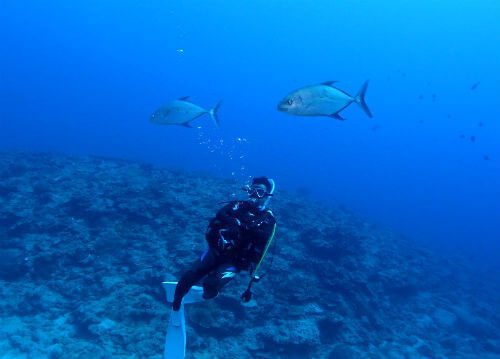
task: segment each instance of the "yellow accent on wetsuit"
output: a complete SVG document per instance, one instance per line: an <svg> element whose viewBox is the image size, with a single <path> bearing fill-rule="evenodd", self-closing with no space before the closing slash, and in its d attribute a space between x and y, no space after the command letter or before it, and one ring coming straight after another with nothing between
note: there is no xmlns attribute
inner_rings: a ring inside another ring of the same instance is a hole
<svg viewBox="0 0 500 359"><path fill-rule="evenodd" d="M270 237L267 243L263 253L253 273L253 277L255 277L257 273L270 246L274 238L276 227L276 223L275 223Z"/></svg>

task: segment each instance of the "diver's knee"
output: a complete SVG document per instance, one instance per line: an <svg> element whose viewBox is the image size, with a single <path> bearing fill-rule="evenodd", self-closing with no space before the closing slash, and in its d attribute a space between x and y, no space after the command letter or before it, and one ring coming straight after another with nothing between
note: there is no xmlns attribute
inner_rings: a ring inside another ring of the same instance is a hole
<svg viewBox="0 0 500 359"><path fill-rule="evenodd" d="M207 300L210 299L214 298L218 295L219 291L218 290L215 286L205 283L203 285L203 298Z"/></svg>
<svg viewBox="0 0 500 359"><path fill-rule="evenodd" d="M193 284L196 282L197 282L199 276L197 272L192 270L188 270L188 271L184 273L184 274L179 281L179 283L187 283L192 285Z"/></svg>

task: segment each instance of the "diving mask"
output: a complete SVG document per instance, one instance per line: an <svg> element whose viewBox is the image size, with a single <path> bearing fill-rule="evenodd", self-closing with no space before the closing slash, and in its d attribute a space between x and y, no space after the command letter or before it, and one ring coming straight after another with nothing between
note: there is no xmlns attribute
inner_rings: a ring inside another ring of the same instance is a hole
<svg viewBox="0 0 500 359"><path fill-rule="evenodd" d="M248 193L249 197L254 198L263 198L268 196L272 196L272 194L268 193L266 189L262 187L258 186L247 186L242 188L244 190Z"/></svg>

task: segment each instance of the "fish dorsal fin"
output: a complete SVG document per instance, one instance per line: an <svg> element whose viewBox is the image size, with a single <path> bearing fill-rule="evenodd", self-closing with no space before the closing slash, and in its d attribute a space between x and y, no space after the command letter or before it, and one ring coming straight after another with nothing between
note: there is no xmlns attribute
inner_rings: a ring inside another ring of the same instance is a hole
<svg viewBox="0 0 500 359"><path fill-rule="evenodd" d="M181 101L186 101L190 96L185 96L183 97L177 99Z"/></svg>
<svg viewBox="0 0 500 359"><path fill-rule="evenodd" d="M331 80L333 81L328 81L320 83L323 85L330 86L331 86L335 83L339 81L335 80Z"/></svg>
<svg viewBox="0 0 500 359"><path fill-rule="evenodd" d="M185 127L192 128L194 127L190 125L189 122L185 122L185 123L180 124Z"/></svg>

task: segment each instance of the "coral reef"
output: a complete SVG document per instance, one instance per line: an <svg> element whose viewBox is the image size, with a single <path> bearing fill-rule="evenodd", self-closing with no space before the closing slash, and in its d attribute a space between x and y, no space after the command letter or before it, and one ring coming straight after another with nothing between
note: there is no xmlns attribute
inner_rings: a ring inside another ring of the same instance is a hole
<svg viewBox="0 0 500 359"><path fill-rule="evenodd" d="M91 156L82 158L44 153L2 152L0 158L0 358L161 358L169 310L161 286L162 280L175 280L205 247L204 232L208 220L221 205L217 203L238 197L241 184L200 174L155 167L144 163ZM254 300L244 306L238 299L249 279L243 273L217 299L187 307L188 337L188 359L302 358L348 359L353 358L496 358L500 355L498 283L481 278L464 260L447 258L424 249L411 241L386 229L379 228L348 211L328 208L307 198L304 194L278 191L272 204L278 223L276 247L266 261L265 276L254 288Z"/></svg>

